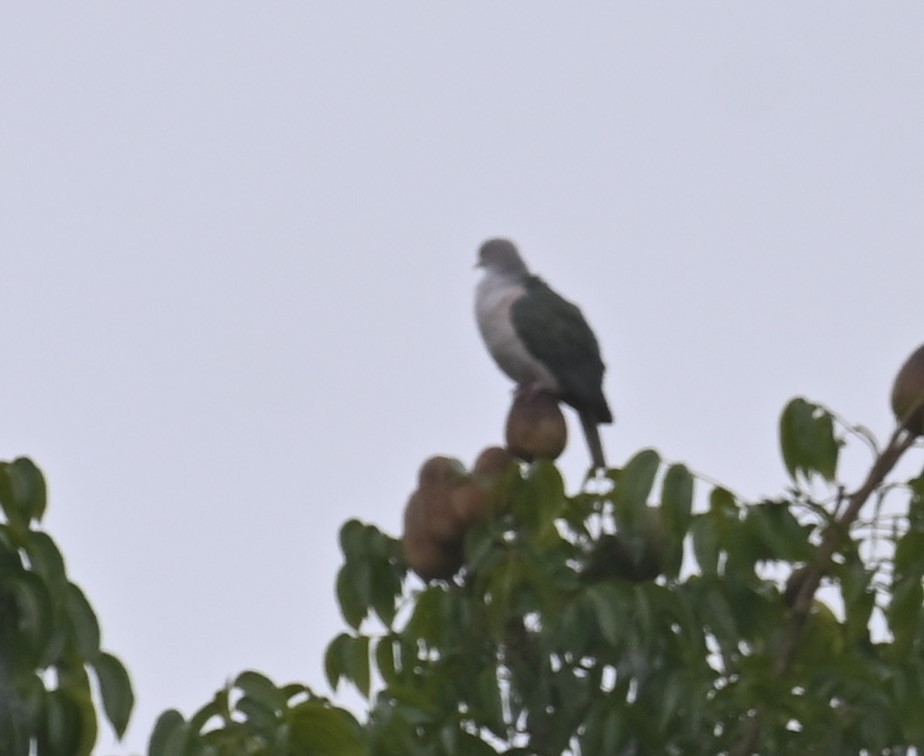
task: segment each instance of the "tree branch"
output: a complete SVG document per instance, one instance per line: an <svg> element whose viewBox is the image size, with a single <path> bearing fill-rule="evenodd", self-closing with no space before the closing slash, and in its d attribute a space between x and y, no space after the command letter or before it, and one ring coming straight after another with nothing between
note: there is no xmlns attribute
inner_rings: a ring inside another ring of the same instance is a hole
<svg viewBox="0 0 924 756"><path fill-rule="evenodd" d="M899 426L893 433L886 448L876 458L864 482L849 498L847 507L841 515L825 529L822 539L812 563L808 565L801 577L792 606L789 623L785 631L782 649L773 668L774 679L780 680L788 671L796 652L820 582L831 566L834 555L848 537L850 528L871 495L880 485L907 449L914 444L916 437ZM753 753L759 737L766 711L761 707L754 712L739 743L730 752L730 756L747 756Z"/></svg>

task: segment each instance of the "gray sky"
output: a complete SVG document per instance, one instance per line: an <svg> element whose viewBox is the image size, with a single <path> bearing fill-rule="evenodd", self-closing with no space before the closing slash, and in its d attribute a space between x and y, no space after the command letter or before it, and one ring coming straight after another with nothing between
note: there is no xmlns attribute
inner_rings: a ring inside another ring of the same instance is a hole
<svg viewBox="0 0 924 756"><path fill-rule="evenodd" d="M486 236L515 238L532 268L580 306L596 331L609 368L605 386L618 423L602 436L613 464L649 444L751 496L776 493L787 483L775 444L778 413L792 395L805 393L885 436L892 425L886 399L896 369L924 337L924 6L919 3L556 3L519 0L506 3L107 3L7 5L0 12L0 355L0 459L29 454L48 475L51 497L47 526L102 620L105 646L123 658L133 675L139 705L124 745L103 734L100 753L141 753L157 713L173 705L190 714L234 673L256 667L280 682L305 681L324 693L322 650L343 627L334 598L338 527L356 516L395 534L420 462L432 453L450 453L470 463L481 448L500 439L510 388L482 349L472 318L475 249ZM572 444L561 462L574 490L588 460L572 415Z"/></svg>

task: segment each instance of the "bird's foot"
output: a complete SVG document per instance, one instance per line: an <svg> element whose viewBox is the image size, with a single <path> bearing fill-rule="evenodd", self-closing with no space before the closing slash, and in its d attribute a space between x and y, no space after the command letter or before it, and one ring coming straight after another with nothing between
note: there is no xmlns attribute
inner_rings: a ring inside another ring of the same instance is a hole
<svg viewBox="0 0 924 756"><path fill-rule="evenodd" d="M516 399L529 402L534 400L541 396L550 394L539 382L534 382L527 384L518 384L514 393Z"/></svg>

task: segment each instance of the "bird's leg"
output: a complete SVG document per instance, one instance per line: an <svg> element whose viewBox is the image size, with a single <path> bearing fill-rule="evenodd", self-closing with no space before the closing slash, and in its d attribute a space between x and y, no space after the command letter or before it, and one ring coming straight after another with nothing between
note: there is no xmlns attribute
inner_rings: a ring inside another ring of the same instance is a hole
<svg viewBox="0 0 924 756"><path fill-rule="evenodd" d="M521 398L526 401L532 401L544 394L548 393L541 383L534 381L534 382L518 384L514 392L516 398Z"/></svg>

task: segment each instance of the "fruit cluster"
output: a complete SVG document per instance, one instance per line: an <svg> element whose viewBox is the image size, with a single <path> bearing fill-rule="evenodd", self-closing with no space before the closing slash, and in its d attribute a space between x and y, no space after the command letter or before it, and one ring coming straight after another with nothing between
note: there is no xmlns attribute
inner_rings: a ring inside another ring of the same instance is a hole
<svg viewBox="0 0 924 756"><path fill-rule="evenodd" d="M479 455L471 473L467 472L460 461L444 456L432 456L420 468L417 487L406 505L402 543L403 556L407 565L425 580L449 578L459 570L463 563L463 543L466 531L474 524L487 518L491 508L493 491L497 482L516 461L506 449L494 446L486 449Z"/></svg>
<svg viewBox="0 0 924 756"><path fill-rule="evenodd" d="M490 446L480 454L470 474L458 460L443 456L430 457L420 468L417 487L406 505L402 549L406 564L425 580L450 578L464 563L463 544L465 534L472 525L486 519L489 513L494 485L517 458L529 462L539 458L556 459L563 452L567 439L566 423L556 398L542 391L519 391L516 395L507 418L505 431L507 448Z"/></svg>

